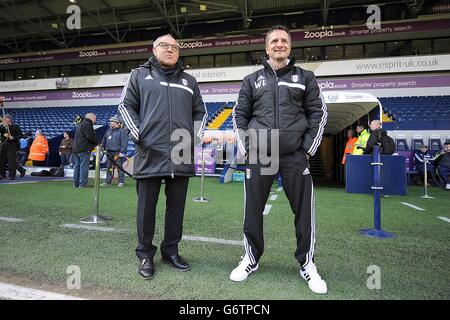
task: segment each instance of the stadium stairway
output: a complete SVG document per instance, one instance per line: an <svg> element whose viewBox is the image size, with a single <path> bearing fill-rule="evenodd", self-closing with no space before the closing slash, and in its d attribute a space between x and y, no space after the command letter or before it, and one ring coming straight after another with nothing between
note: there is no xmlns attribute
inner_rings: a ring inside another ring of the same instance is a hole
<svg viewBox="0 0 450 320"><path fill-rule="evenodd" d="M233 110L231 109L225 109L208 125L208 129L217 129L221 127L221 126L230 115L231 114Z"/></svg>
<svg viewBox="0 0 450 320"><path fill-rule="evenodd" d="M389 122L393 122L393 121L389 115L387 113L383 112L382 117L382 122L384 123Z"/></svg>

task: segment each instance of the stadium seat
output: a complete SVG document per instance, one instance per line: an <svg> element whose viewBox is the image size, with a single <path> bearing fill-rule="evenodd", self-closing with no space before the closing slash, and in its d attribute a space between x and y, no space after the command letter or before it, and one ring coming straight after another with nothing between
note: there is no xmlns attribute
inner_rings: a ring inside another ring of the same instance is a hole
<svg viewBox="0 0 450 320"><path fill-rule="evenodd" d="M414 135L412 139L412 144L413 150L418 150L420 146L424 144L424 140L422 135Z"/></svg>
<svg viewBox="0 0 450 320"><path fill-rule="evenodd" d="M447 118L450 111L450 96L432 96L410 97L391 97L379 98L379 99L383 106L384 110L398 122L421 122L440 121Z"/></svg>
<svg viewBox="0 0 450 320"><path fill-rule="evenodd" d="M21 127L23 132L31 132L34 136L34 134L38 128L42 129L47 139L62 135L63 131L72 131L76 128L73 123L76 115L83 115L89 112L92 112L97 115L97 123L107 125L109 118L117 113L117 105L106 105L104 106L90 106L60 107L51 107L23 108L7 109L7 112L13 114L17 122Z"/></svg>
<svg viewBox="0 0 450 320"><path fill-rule="evenodd" d="M396 151L406 151L408 150L408 146L406 140L406 136L404 135L397 135L396 138Z"/></svg>
<svg viewBox="0 0 450 320"><path fill-rule="evenodd" d="M441 150L442 148L441 140L440 135L434 134L433 133L430 137L429 141L429 145L430 151L437 152Z"/></svg>

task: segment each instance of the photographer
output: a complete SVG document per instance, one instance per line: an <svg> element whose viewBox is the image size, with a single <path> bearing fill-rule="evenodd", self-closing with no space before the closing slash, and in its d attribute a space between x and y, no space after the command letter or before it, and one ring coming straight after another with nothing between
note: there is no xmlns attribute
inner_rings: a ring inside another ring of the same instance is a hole
<svg viewBox="0 0 450 320"><path fill-rule="evenodd" d="M19 145L19 140L23 135L21 130L18 125L12 123L12 115L6 114L3 118L3 122L0 126L0 179L15 180L16 176L17 164L17 158L16 156ZM6 176L6 170L8 170L8 176Z"/></svg>

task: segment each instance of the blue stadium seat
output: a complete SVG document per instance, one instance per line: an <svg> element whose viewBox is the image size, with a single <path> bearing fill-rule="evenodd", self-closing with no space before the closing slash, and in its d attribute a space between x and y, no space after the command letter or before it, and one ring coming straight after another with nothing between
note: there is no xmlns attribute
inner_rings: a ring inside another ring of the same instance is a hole
<svg viewBox="0 0 450 320"><path fill-rule="evenodd" d="M413 150L418 150L420 146L424 144L424 141L422 136L419 136L417 135L413 137L412 142L412 146Z"/></svg>
<svg viewBox="0 0 450 320"><path fill-rule="evenodd" d="M403 134L402 136L398 135L396 138L396 151L407 151L408 149L407 140L406 142L406 138Z"/></svg>
<svg viewBox="0 0 450 320"><path fill-rule="evenodd" d="M75 129L73 122L76 115L83 115L89 112L92 112L96 114L98 123L107 123L110 117L117 113L117 106L113 105L106 106L72 107L23 108L7 109L5 110L13 115L24 132L30 132L34 135L35 131L39 128L43 129L45 135L49 138L61 135L66 130L71 131Z"/></svg>
<svg viewBox="0 0 450 320"><path fill-rule="evenodd" d="M397 97L379 98L379 99L383 106L383 108L389 116L393 117L398 122L429 122L437 119L437 121L448 118L450 113L450 96L438 96L404 97Z"/></svg>
<svg viewBox="0 0 450 320"><path fill-rule="evenodd" d="M438 152L442 150L442 146L440 136L432 135L429 140L429 145L430 151L434 152Z"/></svg>

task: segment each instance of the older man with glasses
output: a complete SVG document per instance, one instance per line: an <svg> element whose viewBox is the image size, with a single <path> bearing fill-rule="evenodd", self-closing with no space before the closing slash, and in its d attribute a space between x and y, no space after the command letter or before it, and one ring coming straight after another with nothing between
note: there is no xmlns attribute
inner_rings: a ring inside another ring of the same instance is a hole
<svg viewBox="0 0 450 320"><path fill-rule="evenodd" d="M188 271L192 267L178 254L178 245L182 237L182 228L189 177L194 175L193 155L194 137L194 122L198 122L199 130L195 133L201 138L206 122L206 111L196 79L185 72L179 60L179 44L171 35L163 35L153 42L153 56L147 63L132 71L123 91L121 101L118 108L129 137L136 145L136 153L134 160L133 176L137 181L138 202L137 207L137 223L138 243L136 254L140 261L139 274L145 279L151 279L155 272L153 260L157 250L153 243L156 208L162 180L165 180L166 207L164 237L160 247L162 259L180 271ZM190 159L181 162L177 160L179 137L174 141L173 137L183 135L182 143L190 150L182 149L182 153Z"/></svg>

